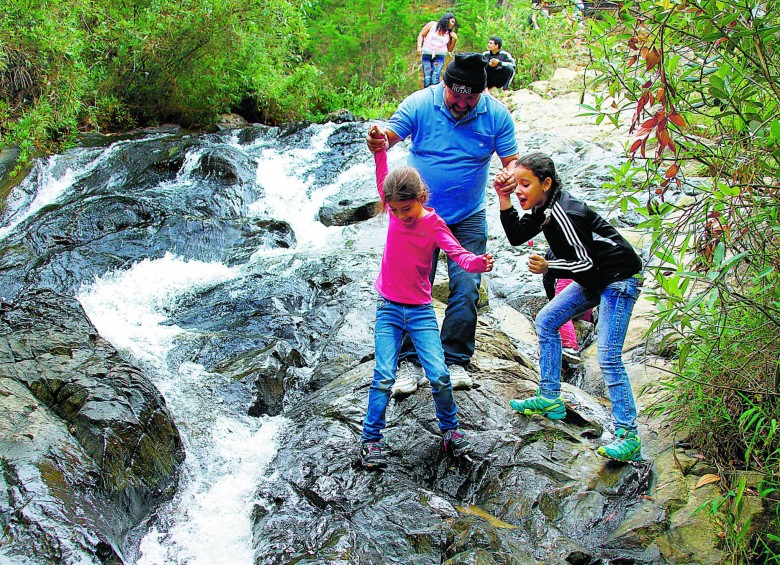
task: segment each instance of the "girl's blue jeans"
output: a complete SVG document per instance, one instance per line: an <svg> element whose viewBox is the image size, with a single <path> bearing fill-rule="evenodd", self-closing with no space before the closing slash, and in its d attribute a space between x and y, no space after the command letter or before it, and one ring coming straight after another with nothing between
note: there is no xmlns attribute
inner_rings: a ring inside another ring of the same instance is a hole
<svg viewBox="0 0 780 565"><path fill-rule="evenodd" d="M633 308L640 292L639 280L633 277L611 283L599 293L587 290L574 281L551 300L536 316L536 327L540 350L540 394L546 398L553 399L560 395L561 353L562 346L559 329L565 322L595 306L600 306L597 326L598 340L598 362L609 391L614 427L636 432L636 407L628 376L622 361L622 350Z"/></svg>
<svg viewBox="0 0 780 565"><path fill-rule="evenodd" d="M414 344L426 376L430 383L440 429L442 433L458 427L457 410L454 400L449 372L445 363L436 317L432 304L418 305L407 305L391 302L379 297L377 304L374 336L375 344L375 369L369 392L367 413L363 423L362 442L382 440L382 431L386 425L385 412L390 399L391 388L395 381L396 370L403 332L408 332Z"/></svg>
<svg viewBox="0 0 780 565"><path fill-rule="evenodd" d="M421 60L424 84L424 87L437 84L440 82L445 55L437 55L423 54Z"/></svg>
<svg viewBox="0 0 780 565"><path fill-rule="evenodd" d="M467 367L475 350L475 344L481 274L464 271L454 260L448 258L449 295L440 334L446 365L456 364ZM487 246L488 229L485 209L481 210L456 224L448 224L448 228L465 249L477 255L485 254ZM400 359L415 362L417 355L409 339L404 339ZM440 251L437 247L433 254L430 281L434 282Z"/></svg>

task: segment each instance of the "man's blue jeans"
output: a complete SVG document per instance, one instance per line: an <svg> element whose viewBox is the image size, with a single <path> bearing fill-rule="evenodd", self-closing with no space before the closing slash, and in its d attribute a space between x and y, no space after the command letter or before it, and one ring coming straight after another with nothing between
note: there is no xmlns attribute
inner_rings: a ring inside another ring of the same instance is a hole
<svg viewBox="0 0 780 565"><path fill-rule="evenodd" d="M421 61L424 83L424 87L437 84L440 82L445 55L437 55L423 54Z"/></svg>
<svg viewBox="0 0 780 565"><path fill-rule="evenodd" d="M449 296L441 331L441 339L446 364L468 365L474 353L477 318L477 308L481 275L467 272L448 257ZM487 243L487 227L486 212L482 210L460 222L448 226L456 238L465 249L477 255L485 254ZM417 362L417 356L409 339L405 338L400 356L401 360ZM433 256L433 267L429 278L433 284L440 250L436 249Z"/></svg>
<svg viewBox="0 0 780 565"><path fill-rule="evenodd" d="M561 338L558 330L565 322L595 306L600 306L597 326L598 338L598 362L609 391L615 428L622 428L636 433L636 407L628 376L622 361L622 350L633 308L640 292L638 279L633 277L610 283L601 293L588 291L576 282L572 283L550 301L536 316L536 327L540 350L540 393L543 397L553 399L560 395L561 353Z"/></svg>
<svg viewBox="0 0 780 565"><path fill-rule="evenodd" d="M374 333L375 349L375 369L369 392L367 413L363 423L362 442L382 440L382 431L386 426L385 411L390 399L391 388L395 380L397 362L403 333L408 332L419 354L425 374L430 383L440 429L442 433L458 427L457 410L454 400L449 372L444 362L437 321L432 304L420 305L405 305L391 302L380 297L377 303L376 320Z"/></svg>

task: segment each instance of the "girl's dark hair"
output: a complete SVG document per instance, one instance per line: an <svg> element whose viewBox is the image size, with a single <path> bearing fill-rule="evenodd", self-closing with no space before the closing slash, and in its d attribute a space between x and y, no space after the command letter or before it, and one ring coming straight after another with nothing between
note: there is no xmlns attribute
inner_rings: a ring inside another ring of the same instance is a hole
<svg viewBox="0 0 780 565"><path fill-rule="evenodd" d="M517 162L517 166L521 166L529 170L542 182L547 178L552 179L550 194L547 201L549 202L556 198L562 187L562 183L556 171L554 163L550 157L540 152L535 152L520 157Z"/></svg>
<svg viewBox="0 0 780 565"><path fill-rule="evenodd" d="M381 213L385 211L387 202L392 201L404 201L421 199L422 203L426 202L428 198L428 189L417 170L409 166L399 166L390 171L384 181L383 192L383 200L377 203L376 212Z"/></svg>
<svg viewBox="0 0 780 565"><path fill-rule="evenodd" d="M436 31L442 31L444 32L449 31L449 20L455 18L454 14L450 12L445 12L439 19L437 24Z"/></svg>

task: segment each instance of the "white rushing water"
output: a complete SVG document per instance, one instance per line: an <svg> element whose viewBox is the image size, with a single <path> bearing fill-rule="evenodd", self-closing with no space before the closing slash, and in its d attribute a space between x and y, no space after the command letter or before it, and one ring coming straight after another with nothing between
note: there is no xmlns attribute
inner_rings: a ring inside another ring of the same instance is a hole
<svg viewBox="0 0 780 565"><path fill-rule="evenodd" d="M189 261L168 253L162 258L137 262L128 269L107 273L81 288L76 295L101 335L142 368L164 397L182 437L186 455L176 496L159 511L156 520L140 543L137 556L124 556L139 565L241 563L253 563L251 520L255 494L265 470L277 452L276 438L288 422L283 416L259 418L247 417L248 406L238 407L224 400L224 392L231 384L224 376L206 371L204 367L188 361L175 365L168 355L178 342L198 335L168 322L168 313L175 309L177 302L244 275L246 267L228 267L220 263ZM373 174L366 165L358 165L343 173L337 182L316 192L309 189L314 180L308 173L333 129L326 126L312 138L311 147L283 153L260 142L254 146L232 145L253 156L258 164L257 183L264 189L265 198L251 205L248 214L261 213L288 222L295 231L299 247L325 246L342 228L327 228L316 221L316 213L328 195L335 193L344 180ZM188 154L176 180L166 182L165 190L186 190L200 150ZM295 253L294 249L259 250L249 262L255 270L260 257Z"/></svg>
<svg viewBox="0 0 780 565"><path fill-rule="evenodd" d="M141 541L139 564L199 563L206 564L220 563L224 555L231 555L233 563L252 563L251 511L258 478L276 453L275 437L285 423L284 418L252 418L224 403L220 387L228 384L223 376L206 372L202 366L187 362L175 367L169 364L168 353L178 339L187 339L186 330L166 323L167 314L181 298L238 276L240 271L220 264L184 260L167 254L162 259L141 261L128 270L110 273L83 287L77 296L102 336L139 364L163 395L181 433L187 455L177 495L160 513L160 520Z"/></svg>
<svg viewBox="0 0 780 565"><path fill-rule="evenodd" d="M0 240L5 238L27 219L33 216L47 206L56 203L62 195L72 190L75 184L105 166L110 156L125 145L132 143L141 143L164 137L164 135L149 136L141 141L119 141L106 148L75 149L64 155L52 155L37 162L32 173L26 177L18 187L9 194L5 202L6 208L3 214L7 224L0 227ZM28 196L32 193L33 197Z"/></svg>

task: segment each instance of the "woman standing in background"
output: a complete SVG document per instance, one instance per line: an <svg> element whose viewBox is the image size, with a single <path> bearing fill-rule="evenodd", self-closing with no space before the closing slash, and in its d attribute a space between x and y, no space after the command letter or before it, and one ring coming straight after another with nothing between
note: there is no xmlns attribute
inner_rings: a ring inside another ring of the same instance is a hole
<svg viewBox="0 0 780 565"><path fill-rule="evenodd" d="M421 60L423 76L423 86L426 87L440 83L446 53L453 51L457 40L457 36L453 29L456 22L454 13L448 12L442 15L438 21L429 21L422 29L418 35L417 42L417 50L421 55Z"/></svg>

